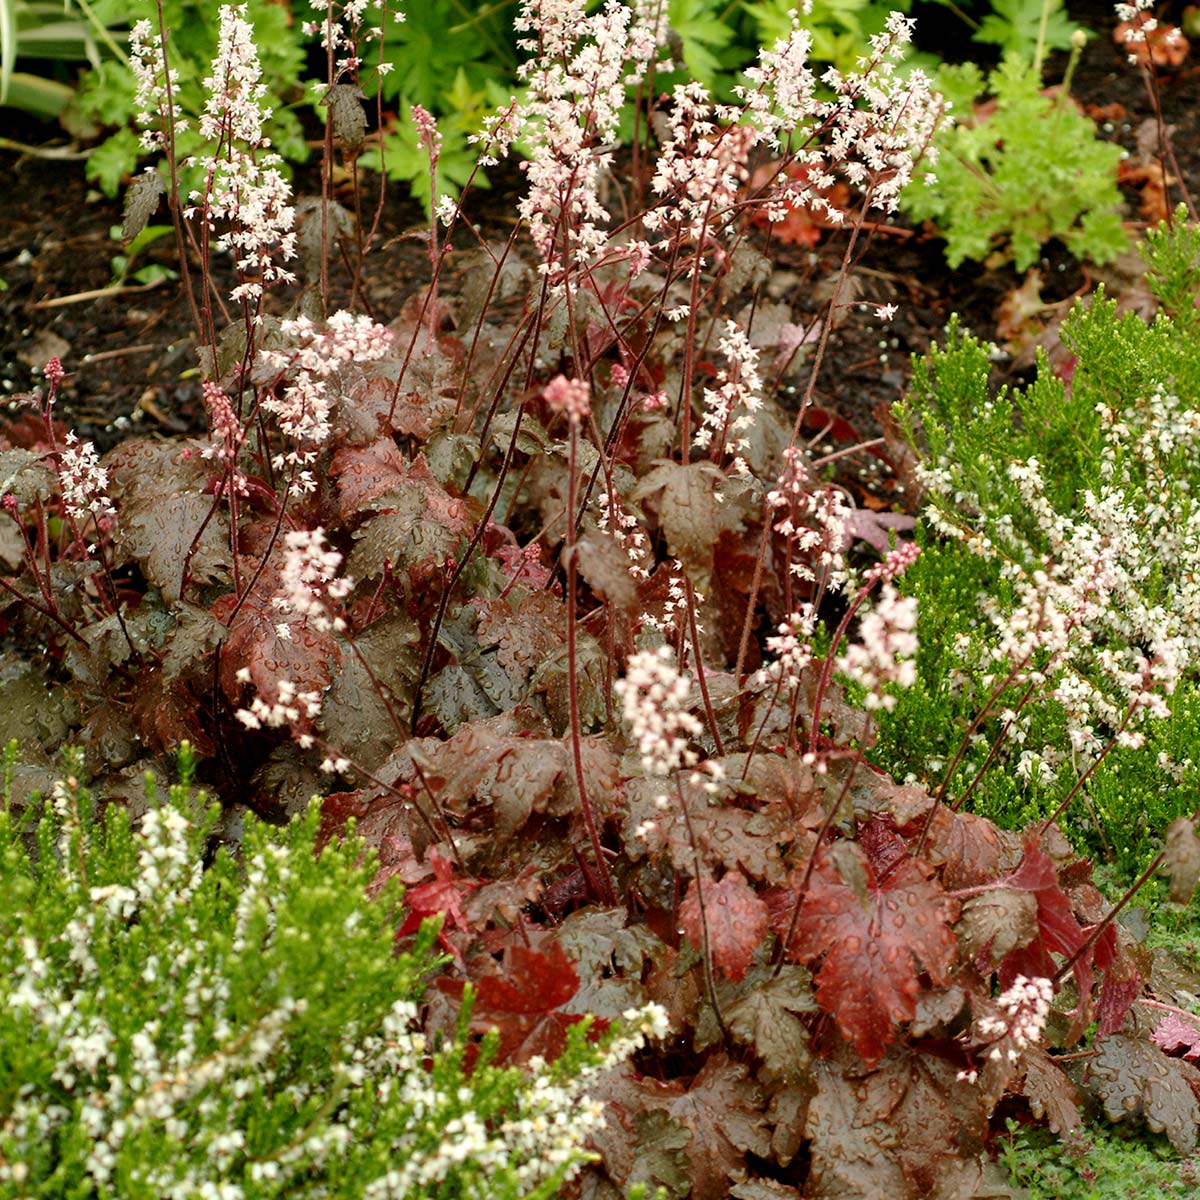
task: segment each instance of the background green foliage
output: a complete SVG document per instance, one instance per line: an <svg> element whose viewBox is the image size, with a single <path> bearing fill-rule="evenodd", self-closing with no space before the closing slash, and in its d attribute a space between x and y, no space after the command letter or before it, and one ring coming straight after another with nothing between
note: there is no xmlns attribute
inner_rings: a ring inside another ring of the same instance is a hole
<svg viewBox="0 0 1200 1200"><path fill-rule="evenodd" d="M370 148L360 161L410 185L418 197L428 203L427 163L410 116L411 105L418 102L438 116L443 141L438 188L456 194L475 163L468 140L486 114L514 93L521 56L512 26L517 0L425 0L404 4L405 22L386 20L382 42L367 48L362 82L374 114L378 61L390 65L380 85L388 132L382 151ZM152 6L81 0L0 0L0 101L41 117L56 117L76 136L101 139L88 160L87 173L110 197L137 167L139 148L133 125L134 80L127 62L128 27L140 17L156 19ZM791 21L792 0L667 0L674 52L688 73L726 100L761 46L787 34ZM301 26L312 14L306 1L249 0L248 16L256 32L272 115L266 131L287 163L301 164L310 156L300 116L309 112L309 137L325 115L310 84L324 75L324 53ZM893 9L909 12L910 0L815 0L803 20L813 36L813 60L849 71ZM188 0L164 0L172 65L180 72L179 112L194 115L203 103L201 86L215 47L219 6ZM974 40L1032 59L1041 13L1040 0L995 0L954 6L945 19L972 29ZM1055 0L1047 28L1046 47L1064 47L1073 27ZM664 92L685 73L660 76L655 84ZM180 140L181 156L194 148L187 133ZM372 8L365 19L378 25L382 16ZM931 67L935 61L919 54L914 60Z"/></svg>
<svg viewBox="0 0 1200 1200"><path fill-rule="evenodd" d="M1196 1195L1198 1176L1194 1159L1181 1161L1164 1136L1147 1135L1144 1131L1123 1130L1118 1126L1091 1125L1062 1139L1044 1129L1023 1127L1010 1118L1008 1138L1001 1144L998 1161L1009 1173L1014 1183L1027 1189L1030 1200L1127 1200L1132 1196L1154 1196L1159 1200L1184 1199Z"/></svg>
<svg viewBox="0 0 1200 1200"><path fill-rule="evenodd" d="M1045 243L1057 238L1077 257L1104 263L1116 257L1127 245L1121 222L1122 201L1116 179L1122 148L1098 138L1094 123L1079 111L1064 88L1052 96L1043 93L1041 75L1026 59L1010 58L986 78L974 63L943 67L938 85L951 103L956 122L943 128L935 140L939 153L934 183L915 180L902 196L901 205L915 221L933 220L946 239L946 258L952 268L969 258L993 265L1011 259L1022 272L1037 262ZM978 107L991 96L995 109L981 116Z"/></svg>

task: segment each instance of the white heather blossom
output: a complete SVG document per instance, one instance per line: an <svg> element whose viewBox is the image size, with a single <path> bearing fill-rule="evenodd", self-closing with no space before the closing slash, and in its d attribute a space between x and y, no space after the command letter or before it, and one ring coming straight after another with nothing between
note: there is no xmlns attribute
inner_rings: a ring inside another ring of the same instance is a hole
<svg viewBox="0 0 1200 1200"><path fill-rule="evenodd" d="M700 734L702 727L698 718L690 710L691 680L675 668L673 653L669 647L661 646L656 649L637 652L628 661L625 678L616 682L614 689L622 701L623 716L630 729L640 755L643 769L649 776L666 776L682 766L692 767L698 759L688 742Z"/></svg>
<svg viewBox="0 0 1200 1200"><path fill-rule="evenodd" d="M11 1035L27 1038L32 1052L13 1061L19 1074L0 1124L0 1192L7 1194L129 1194L233 1200L245 1195L326 1195L353 1172L355 1194L383 1200L422 1200L444 1188L481 1197L492 1178L515 1177L523 1195L575 1174L587 1160L586 1141L605 1119L588 1090L647 1041L667 1034L667 1014L657 1003L624 1012L618 1037L570 1071L538 1059L510 1081L499 1080L501 1110L485 1109L473 1080L425 1039L413 997L421 967L414 961L409 990L364 1029L352 1022L330 1031L327 1068L308 1051L315 1002L288 989L304 987L311 908L301 890L313 867L311 840L298 849L275 838L248 840L241 870L211 888L203 864L203 829L191 827L191 802L173 793L169 806L149 809L132 841L101 861L103 838L83 838L79 781L71 776L52 791L52 815L71 851L61 871L52 863L30 913L9 913L12 930L0 993ZM365 910L356 907L337 927L347 939L366 931ZM286 1135L271 1136L283 1108L296 1116ZM21 843L10 819L0 813L8 848ZM86 851L88 870L72 871L78 846ZM324 912L327 863L322 863L319 906ZM322 990L345 982L331 977L312 980ZM85 884L114 870L117 882ZM349 875L341 878L368 905Z"/></svg>
<svg viewBox="0 0 1200 1200"><path fill-rule="evenodd" d="M1003 480L1017 492L1025 522L1020 530L1010 514L991 515L949 454L919 472L934 502L926 511L932 525L965 543L976 554L995 561L1014 599L1003 606L994 595L979 597L978 606L994 635L984 644L966 647L964 667L981 672L984 688L1006 678L1011 688L1038 685L1063 708L1072 772L1081 771L1117 729L1120 746L1135 746L1143 740L1145 722L1169 716L1167 699L1200 654L1200 509L1181 482L1200 466L1200 415L1162 387L1119 408L1099 408L1103 441L1099 453L1100 488L1083 491L1072 510L1062 514L1051 504L1041 462L1035 457L1003 466ZM1030 747L1040 758L1039 781L1047 782L1063 758L1059 747ZM971 515L966 529L960 524L962 511ZM1023 773L1033 772L1033 760L1028 758Z"/></svg>

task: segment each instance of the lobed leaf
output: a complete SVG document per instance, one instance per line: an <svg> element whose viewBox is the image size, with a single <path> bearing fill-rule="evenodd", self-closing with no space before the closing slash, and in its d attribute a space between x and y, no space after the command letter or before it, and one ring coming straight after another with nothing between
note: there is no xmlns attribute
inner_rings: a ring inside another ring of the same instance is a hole
<svg viewBox="0 0 1200 1200"><path fill-rule="evenodd" d="M789 959L818 966L816 998L822 1009L834 1017L843 1035L850 1040L868 1065L878 1061L897 1036L897 1024L913 1019L923 971L937 984L947 983L958 945L951 928L957 907L917 860L907 859L882 880L875 875L864 852L855 844L847 842L821 854L802 900L794 934L786 949ZM785 936L792 917L793 901L773 906L772 927Z"/></svg>
<svg viewBox="0 0 1200 1200"><path fill-rule="evenodd" d="M766 905L738 871L729 871L716 883L692 879L679 912L681 927L695 947L703 947L706 941L714 966L723 974L736 981L744 978L754 954L768 931L768 911Z"/></svg>

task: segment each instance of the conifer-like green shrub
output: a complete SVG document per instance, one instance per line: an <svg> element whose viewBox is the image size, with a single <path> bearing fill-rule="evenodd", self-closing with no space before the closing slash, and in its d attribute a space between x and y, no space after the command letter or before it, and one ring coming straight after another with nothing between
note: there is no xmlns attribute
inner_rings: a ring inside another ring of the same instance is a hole
<svg viewBox="0 0 1200 1200"><path fill-rule="evenodd" d="M1026 388L993 388L989 347L952 322L944 345L916 364L912 386L896 414L921 456L923 554L904 578L904 590L919 601L918 680L881 719L877 760L889 770L930 782L977 813L1015 827L1069 805L1066 822L1095 852L1134 869L1172 820L1193 810L1200 763L1200 409L1200 236L1181 207L1172 226L1151 231L1141 249L1160 309L1149 322L1100 294L1065 320L1060 337L1076 358L1066 379L1056 374L1043 354L1035 381Z"/></svg>
<svg viewBox="0 0 1200 1200"><path fill-rule="evenodd" d="M581 1146L600 1109L582 1094L587 1075L639 1045L655 1014L639 1012L625 1030L592 1043L586 1020L573 1027L564 1056L527 1072L493 1065L487 1040L468 1070L465 1020L455 1044L429 1046L416 1023L424 976L435 963L436 926L428 921L409 950L393 949L401 896L393 881L368 899L375 862L352 840L316 851L318 809L282 830L250 821L240 861L223 849L205 866L205 851L217 811L190 787L190 754L181 753L182 782L149 808L135 829L121 807L96 817L75 756L47 802L19 812L11 802L13 747L9 751L0 828L0 1197L251 1198L551 1197L587 1157Z"/></svg>

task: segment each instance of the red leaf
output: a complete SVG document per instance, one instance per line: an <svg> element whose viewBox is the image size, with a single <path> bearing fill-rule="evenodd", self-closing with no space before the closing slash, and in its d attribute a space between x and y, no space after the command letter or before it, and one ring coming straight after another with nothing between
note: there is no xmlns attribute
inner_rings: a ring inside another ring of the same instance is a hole
<svg viewBox="0 0 1200 1200"><path fill-rule="evenodd" d="M365 510L375 506L375 502L389 493L402 488L407 481L406 464L390 435L379 439L364 447L343 447L335 454L329 472L337 482L341 515L345 521L352 521Z"/></svg>
<svg viewBox="0 0 1200 1200"><path fill-rule="evenodd" d="M1172 1012L1165 1017L1155 1029L1152 1035L1152 1040L1165 1051L1173 1054L1182 1050L1181 1057L1189 1061L1200 1061L1200 1019L1192 1017L1188 1014Z"/></svg>
<svg viewBox="0 0 1200 1200"><path fill-rule="evenodd" d="M816 975L818 1004L829 1013L869 1066L878 1061L895 1037L895 1024L913 1019L922 967L936 984L946 984L958 945L950 927L958 908L916 860L905 860L881 884L861 848L846 841L820 858L803 901L788 956L807 963L822 962ZM776 931L785 934L791 915L782 905L772 915Z"/></svg>
<svg viewBox="0 0 1200 1200"><path fill-rule="evenodd" d="M1056 868L1036 832L1024 836L1024 857L1019 867L1004 882L1006 886L1031 893L1037 900L1039 937L1030 943L1011 952L1001 964L1000 975L1001 988L1007 988L1018 975L1053 977L1058 968L1051 955L1056 954L1071 958L1086 941L1086 933L1073 913L1069 899L1059 886ZM1091 964L1095 946L1076 961L1074 968L1079 994L1085 1003L1091 992L1094 980Z"/></svg>
<svg viewBox="0 0 1200 1200"><path fill-rule="evenodd" d="M497 1063L526 1063L536 1055L552 1062L565 1048L567 1030L580 1019L579 1015L557 1011L574 997L579 987L579 975L559 945L552 943L543 951L534 951L518 945L510 947L505 955L505 975L486 975L474 981L476 992L472 1015L472 1029L481 1034L495 1028L499 1034ZM449 994L461 996L465 985L463 980L438 980L439 989ZM598 1033L605 1025L598 1021L594 1027Z"/></svg>
<svg viewBox="0 0 1200 1200"><path fill-rule="evenodd" d="M512 980L493 976L485 977L478 982L478 1004L495 1012L518 1014L541 1014L560 1007L574 996L579 986L578 974L562 948L552 942L545 951L539 952L515 945L509 952L508 965Z"/></svg>
<svg viewBox="0 0 1200 1200"><path fill-rule="evenodd" d="M418 923L426 917L445 913L447 923L463 931L470 931L461 906L461 900L482 885L476 881L454 877L454 865L433 846L429 851L428 860L436 878L432 881L412 887L405 893L405 901L410 911L409 922L415 917Z"/></svg>
<svg viewBox="0 0 1200 1200"><path fill-rule="evenodd" d="M1117 941L1115 925L1110 924L1097 941L1093 950L1095 964L1105 972L1096 1011L1099 1038L1120 1030L1130 1009L1143 990L1142 978L1132 957Z"/></svg>
<svg viewBox="0 0 1200 1200"><path fill-rule="evenodd" d="M897 833L890 822L875 818L861 825L859 831L859 842L867 857L870 867L877 877L885 877L900 860L907 856L907 849L903 840Z"/></svg>
<svg viewBox="0 0 1200 1200"><path fill-rule="evenodd" d="M703 946L705 921L707 925L709 950L714 964L725 976L736 981L744 978L756 948L761 944L768 930L768 908L739 872L728 872L718 883L706 882L702 886L693 878L680 909L680 919L684 931L695 946ZM705 907L702 915L701 898Z"/></svg>
<svg viewBox="0 0 1200 1200"><path fill-rule="evenodd" d="M1016 834L1000 830L991 822L974 814L955 812L941 805L934 815L928 846L928 860L941 868L941 881L947 889L971 888L997 881L1003 873L1020 864L1021 842Z"/></svg>
<svg viewBox="0 0 1200 1200"><path fill-rule="evenodd" d="M281 682L290 682L295 693L322 693L328 688L341 661L341 650L332 634L314 629L306 620L292 620L285 627L289 636L281 636L278 611L252 600L244 602L233 618L221 658L220 683L227 699L236 707L243 706L244 686L237 676L240 669L248 670L254 694L269 706L281 702ZM289 700L299 711L299 717L288 726L295 733L309 733L314 725L303 701ZM224 622L236 606L236 598L232 594L221 597L211 609L217 620Z"/></svg>

